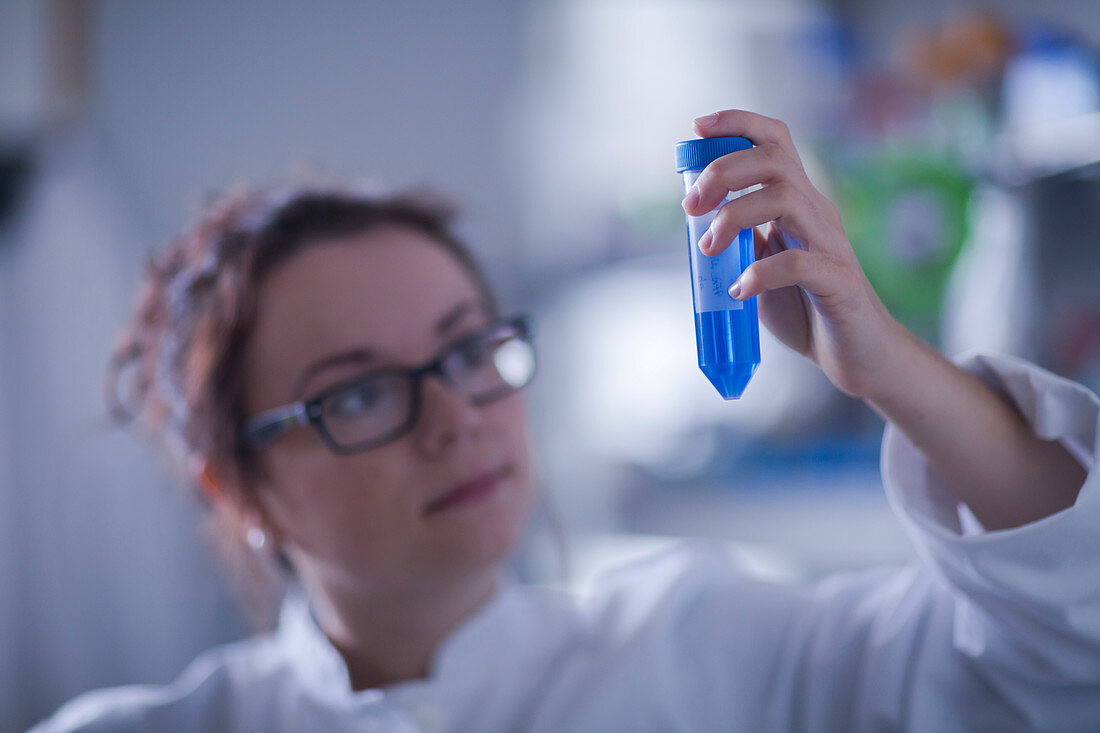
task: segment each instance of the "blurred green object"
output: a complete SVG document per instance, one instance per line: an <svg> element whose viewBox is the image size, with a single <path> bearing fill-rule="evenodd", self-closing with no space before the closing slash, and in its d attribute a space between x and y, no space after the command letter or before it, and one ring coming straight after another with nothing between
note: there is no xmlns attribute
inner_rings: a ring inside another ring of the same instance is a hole
<svg viewBox="0 0 1100 733"><path fill-rule="evenodd" d="M892 313L907 324L933 336L948 278L967 236L967 209L973 182L960 166L947 159L918 150L890 150L876 153L845 177L840 188L839 202L852 246L871 284Z"/></svg>

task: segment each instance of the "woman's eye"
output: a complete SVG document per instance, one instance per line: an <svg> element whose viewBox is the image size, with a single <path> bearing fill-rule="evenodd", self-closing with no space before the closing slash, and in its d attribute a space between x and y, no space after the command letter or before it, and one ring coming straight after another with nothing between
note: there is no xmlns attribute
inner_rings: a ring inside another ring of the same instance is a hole
<svg viewBox="0 0 1100 733"><path fill-rule="evenodd" d="M459 352L463 360L467 366L475 367L481 365L490 359L496 345L496 339L481 338L471 341L462 347Z"/></svg>
<svg viewBox="0 0 1100 733"><path fill-rule="evenodd" d="M376 408L382 396L381 391L377 385L367 383L348 388L333 397L330 403L330 410L338 416L353 416L362 414Z"/></svg>

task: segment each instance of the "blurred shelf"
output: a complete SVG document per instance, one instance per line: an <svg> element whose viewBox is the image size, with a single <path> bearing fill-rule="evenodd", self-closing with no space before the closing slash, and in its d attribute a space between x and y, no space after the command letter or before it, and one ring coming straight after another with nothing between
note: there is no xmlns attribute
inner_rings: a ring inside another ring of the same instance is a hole
<svg viewBox="0 0 1100 733"><path fill-rule="evenodd" d="M877 474L863 473L825 475L811 482L796 474L785 481L758 482L751 491L733 490L727 485L701 486L692 491L645 491L632 494L626 512L629 532L663 536L704 537L759 547L810 579L830 572L887 564L904 564L915 559L914 549L887 500Z"/></svg>

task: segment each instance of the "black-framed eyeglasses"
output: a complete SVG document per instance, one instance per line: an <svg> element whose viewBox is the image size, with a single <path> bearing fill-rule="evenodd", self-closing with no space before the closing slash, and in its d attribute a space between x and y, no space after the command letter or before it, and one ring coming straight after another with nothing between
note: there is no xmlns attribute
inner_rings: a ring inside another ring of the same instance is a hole
<svg viewBox="0 0 1100 733"><path fill-rule="evenodd" d="M374 448L400 437L415 425L419 416L422 399L421 381L429 374L436 374L476 405L483 405L502 398L526 386L535 374L535 356L530 317L520 315L495 319L481 329L448 346L427 364L411 368L386 367L340 382L309 399L267 410L245 421L239 432L240 441L248 448L259 450L285 432L299 425L311 425L332 450L339 454L350 454Z"/></svg>

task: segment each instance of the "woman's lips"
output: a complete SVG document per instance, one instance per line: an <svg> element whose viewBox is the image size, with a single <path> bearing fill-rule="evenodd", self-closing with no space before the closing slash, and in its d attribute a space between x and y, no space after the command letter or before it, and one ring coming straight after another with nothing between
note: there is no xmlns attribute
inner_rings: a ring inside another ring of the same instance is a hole
<svg viewBox="0 0 1100 733"><path fill-rule="evenodd" d="M429 515L460 506L474 503L491 495L507 475L509 467L505 466L504 468L484 473L470 481L452 489L442 496L429 502L424 509L424 514Z"/></svg>

